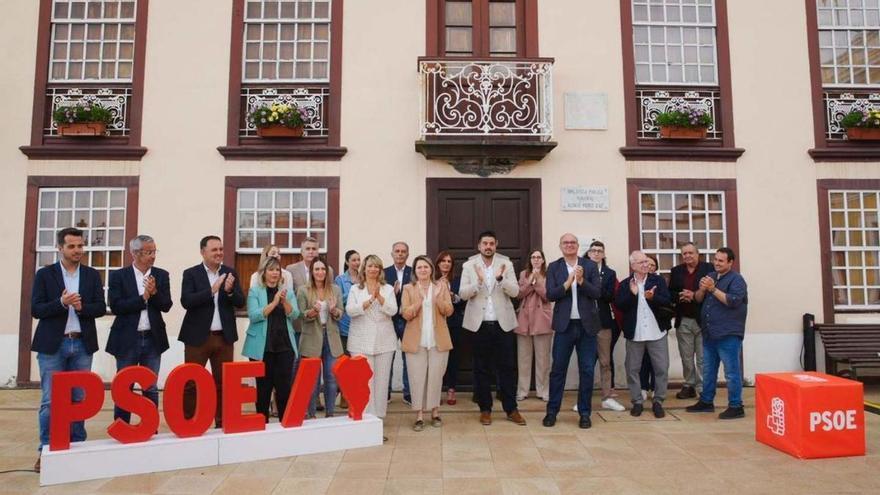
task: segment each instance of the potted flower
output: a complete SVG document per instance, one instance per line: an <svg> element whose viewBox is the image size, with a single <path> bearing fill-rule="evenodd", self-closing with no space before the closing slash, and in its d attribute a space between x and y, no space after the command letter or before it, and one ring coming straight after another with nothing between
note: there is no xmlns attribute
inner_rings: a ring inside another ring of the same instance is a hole
<svg viewBox="0 0 880 495"><path fill-rule="evenodd" d="M660 113L656 118L655 122L660 128L660 137L666 139L702 139L706 137L708 128L713 124L712 118L707 111L697 108L688 105L682 108Z"/></svg>
<svg viewBox="0 0 880 495"><path fill-rule="evenodd" d="M99 103L80 101L74 105L59 107L53 111L53 119L61 136L106 136L107 125L113 120L111 112Z"/></svg>
<svg viewBox="0 0 880 495"><path fill-rule="evenodd" d="M846 129L847 138L850 140L880 140L880 110L868 109L870 110L854 110L849 113L840 121L840 125Z"/></svg>
<svg viewBox="0 0 880 495"><path fill-rule="evenodd" d="M257 132L260 137L300 137L303 135L304 121L306 115L305 110L300 108L294 104L272 103L273 104L260 106L252 111L249 116L249 120L257 128Z"/></svg>

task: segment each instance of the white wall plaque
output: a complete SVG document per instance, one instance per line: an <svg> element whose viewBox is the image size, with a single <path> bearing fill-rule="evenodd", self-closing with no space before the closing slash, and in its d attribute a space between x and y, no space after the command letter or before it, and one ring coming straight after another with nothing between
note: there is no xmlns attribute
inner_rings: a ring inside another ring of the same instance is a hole
<svg viewBox="0 0 880 495"><path fill-rule="evenodd" d="M561 190L561 209L564 211L609 211L609 192L607 186L590 186L588 187L563 187Z"/></svg>
<svg viewBox="0 0 880 495"><path fill-rule="evenodd" d="M582 92L564 92L564 119L565 129L572 130L608 130L608 98L606 93Z"/></svg>

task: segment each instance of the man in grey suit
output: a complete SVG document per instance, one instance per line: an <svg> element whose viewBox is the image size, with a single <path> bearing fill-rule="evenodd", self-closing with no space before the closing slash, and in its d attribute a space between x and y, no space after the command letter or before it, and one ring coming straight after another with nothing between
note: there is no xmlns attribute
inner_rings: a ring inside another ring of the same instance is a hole
<svg viewBox="0 0 880 495"><path fill-rule="evenodd" d="M519 294L519 287L515 271L511 262L507 257L496 253L497 237L493 231L485 231L478 236L479 255L472 257L463 266L459 297L467 301L464 317L463 326L474 333L474 396L480 408L480 422L484 425L490 425L493 400L490 388L493 371L496 376L498 389L508 420L523 426L527 423L518 410L515 396L517 377L516 367L515 334L511 331L518 325L511 299Z"/></svg>

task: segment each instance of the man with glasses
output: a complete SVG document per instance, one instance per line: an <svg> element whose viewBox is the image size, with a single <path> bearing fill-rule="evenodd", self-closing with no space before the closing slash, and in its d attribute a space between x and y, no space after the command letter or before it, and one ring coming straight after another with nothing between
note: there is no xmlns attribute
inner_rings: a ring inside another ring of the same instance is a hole
<svg viewBox="0 0 880 495"><path fill-rule="evenodd" d="M548 265L546 287L548 300L555 303L553 310L552 327L555 332L552 348L552 361L550 379L550 397L542 424L546 427L554 427L561 405L567 371L572 352L576 349L579 374L578 401L579 427L584 429L591 428L591 401L595 363L597 355L597 334L600 328L597 301L601 295L599 271L595 262L578 256L579 242L574 234L566 233L561 236L559 245L563 256Z"/></svg>
<svg viewBox="0 0 880 495"><path fill-rule="evenodd" d="M162 313L167 313L173 305L170 292L170 278L168 272L154 265L158 251L154 239L147 235L139 235L128 242L133 261L130 266L112 272L109 278L108 301L115 318L110 331L106 351L116 357L117 371L130 366L140 365L148 368L158 375L160 367L161 354L169 348L165 324ZM158 390L155 384L142 393L158 407ZM113 416L130 424L130 412L115 406Z"/></svg>

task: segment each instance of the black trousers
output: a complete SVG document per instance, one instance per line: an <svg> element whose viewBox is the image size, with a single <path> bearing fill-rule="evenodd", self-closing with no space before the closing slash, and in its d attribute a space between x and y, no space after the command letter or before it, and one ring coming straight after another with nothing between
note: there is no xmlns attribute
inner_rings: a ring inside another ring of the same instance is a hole
<svg viewBox="0 0 880 495"><path fill-rule="evenodd" d="M517 381L516 348L516 335L512 332L504 332L497 322L484 322L475 334L473 339L474 349L474 397L482 412L488 412L492 410L493 400L491 392L491 384L495 380L502 404L503 410L509 414L518 409L515 396Z"/></svg>
<svg viewBox="0 0 880 495"><path fill-rule="evenodd" d="M263 359L265 366L265 375L256 379L257 385L257 392L256 409L258 413L263 414L268 423L269 417L269 407L271 396L274 389L279 418L283 418L286 408L292 383L293 367L295 356L293 350L279 352L264 352Z"/></svg>

